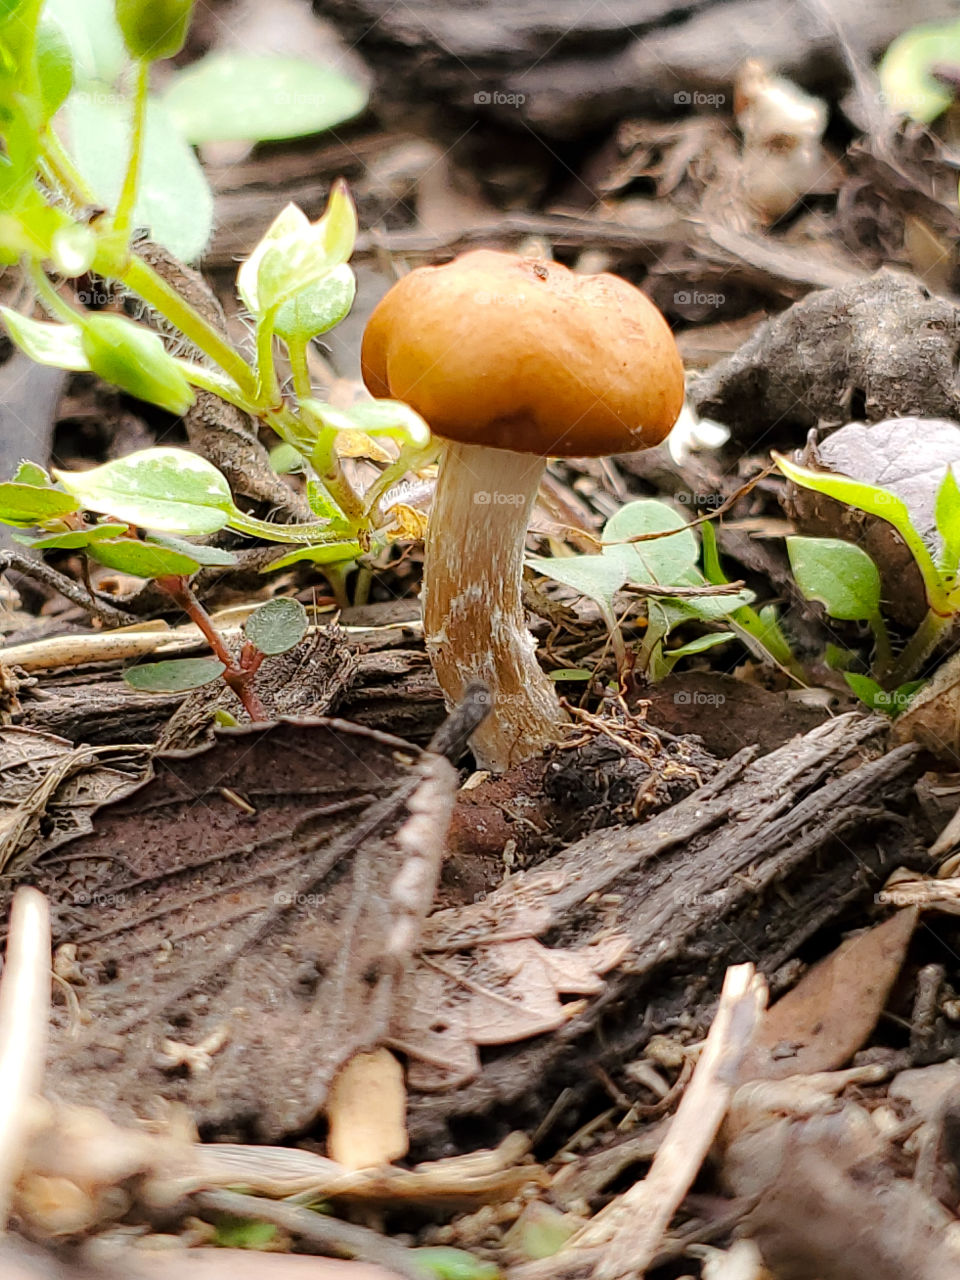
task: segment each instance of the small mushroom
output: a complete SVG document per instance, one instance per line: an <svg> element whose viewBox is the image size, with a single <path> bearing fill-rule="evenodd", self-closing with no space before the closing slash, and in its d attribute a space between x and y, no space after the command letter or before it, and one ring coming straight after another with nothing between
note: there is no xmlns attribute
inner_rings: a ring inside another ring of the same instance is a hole
<svg viewBox="0 0 960 1280"><path fill-rule="evenodd" d="M416 269L396 283L373 310L361 347L363 379L373 395L406 401L443 441L437 485L426 536L423 599L425 641L437 678L449 704L456 703L469 683L480 680L492 690L493 712L470 740L479 767L501 772L561 737L564 719L553 684L539 667L520 601L526 529L548 456L594 456L635 451L656 444L670 432L683 402L684 382L680 356L666 321L645 295L624 280L611 274L577 275L560 264L480 249L441 266Z"/></svg>

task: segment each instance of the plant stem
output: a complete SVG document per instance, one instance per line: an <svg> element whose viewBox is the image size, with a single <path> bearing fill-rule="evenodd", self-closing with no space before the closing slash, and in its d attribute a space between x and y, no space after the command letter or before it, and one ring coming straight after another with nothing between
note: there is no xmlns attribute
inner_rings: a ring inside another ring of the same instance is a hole
<svg viewBox="0 0 960 1280"><path fill-rule="evenodd" d="M135 255L130 255L124 263L107 262L95 264L101 274L117 278L149 305L161 314L195 346L202 351L233 379L244 395L256 402L257 382L253 369L225 339L144 261Z"/></svg>
<svg viewBox="0 0 960 1280"><path fill-rule="evenodd" d="M200 630L217 659L224 665L223 680L238 698L253 721L262 722L268 719L267 713L253 687L252 680L256 668L245 670L236 660L213 625L211 618L192 591L186 578L174 576L166 576L155 579L157 585L169 595Z"/></svg>
<svg viewBox="0 0 960 1280"><path fill-rule="evenodd" d="M955 623L955 615L944 616L930 609L903 651L892 665L887 682L894 690L904 683L916 677L926 659L930 656L945 633Z"/></svg>
<svg viewBox="0 0 960 1280"><path fill-rule="evenodd" d="M867 620L875 637L876 655L876 664L880 670L886 670L891 667L893 660L888 631L881 615L878 613Z"/></svg>
<svg viewBox="0 0 960 1280"><path fill-rule="evenodd" d="M286 339L286 345L295 394L298 401L312 399L313 392L309 372L307 356L307 342L299 337Z"/></svg>
<svg viewBox="0 0 960 1280"><path fill-rule="evenodd" d="M59 294L51 283L45 272L38 262L31 260L25 264L27 273L35 287L39 298L50 315L56 319L72 325L82 324L82 317Z"/></svg>
<svg viewBox="0 0 960 1280"><path fill-rule="evenodd" d="M114 229L123 237L124 243L128 243L138 187L145 135L147 99L149 80L149 61L141 60L136 63L131 134L131 148L127 167L113 220Z"/></svg>
<svg viewBox="0 0 960 1280"><path fill-rule="evenodd" d="M274 346L273 315L267 313L259 318L256 329L257 400L264 408L275 409L283 403L275 365Z"/></svg>
<svg viewBox="0 0 960 1280"><path fill-rule="evenodd" d="M48 124L41 141L43 157L53 177L63 193L77 208L97 205L97 197L67 152L52 126Z"/></svg>

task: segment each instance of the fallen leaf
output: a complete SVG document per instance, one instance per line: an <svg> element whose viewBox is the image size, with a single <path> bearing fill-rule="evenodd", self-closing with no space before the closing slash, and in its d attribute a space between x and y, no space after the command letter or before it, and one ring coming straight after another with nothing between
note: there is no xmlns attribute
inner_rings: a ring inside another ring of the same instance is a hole
<svg viewBox="0 0 960 1280"><path fill-rule="evenodd" d="M35 864L32 878L52 900L55 945L73 944L78 980L55 988L49 1085L63 1101L100 1105L110 1116L129 1120L147 1114L158 1097L182 1104L213 1133L250 1132L268 1140L306 1127L323 1107L329 1082L353 1053L381 1039L391 1013L393 991L418 941L422 921L432 902L457 775L444 759L421 752L399 739L334 720L315 720L224 730L211 748L155 756L156 776L124 799L98 811L95 831Z"/></svg>
<svg viewBox="0 0 960 1280"><path fill-rule="evenodd" d="M742 1068L740 1080L771 1079L834 1070L846 1063L864 1043L880 1015L904 961L917 918L916 909L901 910L890 919L846 941L807 972L793 988L768 1010Z"/></svg>
<svg viewBox="0 0 960 1280"><path fill-rule="evenodd" d="M507 1044L558 1029L584 1009L584 1001L561 1001L563 995L597 995L604 987L601 975L617 966L630 951L630 941L620 933L577 949L547 948L531 936L477 944L471 950L439 958L424 956L402 987L391 1031L391 1042L410 1057L408 1076L411 1087L425 1091L458 1086L480 1072L479 1046ZM443 913L448 927L455 932L456 911ZM472 921L475 913L471 906L463 909L464 921Z"/></svg>

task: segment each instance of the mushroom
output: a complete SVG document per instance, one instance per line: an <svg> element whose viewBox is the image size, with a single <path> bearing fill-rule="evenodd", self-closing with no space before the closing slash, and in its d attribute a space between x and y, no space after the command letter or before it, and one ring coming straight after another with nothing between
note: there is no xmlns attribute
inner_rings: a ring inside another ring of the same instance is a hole
<svg viewBox="0 0 960 1280"><path fill-rule="evenodd" d="M535 660L535 642L527 630L521 596L526 529L548 456L594 456L635 451L656 444L668 434L683 404L683 365L667 322L646 296L626 281L610 274L578 275L560 264L478 249L441 266L415 269L393 285L371 314L362 342L362 374L374 397L400 399L415 409L442 440L439 474L426 536L423 593L424 638L437 679L449 704L455 704L470 683L481 680L491 691L494 710L470 740L479 767L501 772L560 739L565 721L554 686Z"/></svg>

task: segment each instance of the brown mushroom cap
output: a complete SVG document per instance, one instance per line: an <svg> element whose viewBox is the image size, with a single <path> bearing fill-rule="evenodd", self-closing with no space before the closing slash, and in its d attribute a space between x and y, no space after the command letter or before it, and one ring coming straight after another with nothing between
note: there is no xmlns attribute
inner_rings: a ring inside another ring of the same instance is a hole
<svg viewBox="0 0 960 1280"><path fill-rule="evenodd" d="M442 266L418 268L396 283L375 308L366 327L362 348L362 377L374 397L400 399L414 408L437 434L452 440L548 456L592 456L628 452L656 444L668 434L680 411L684 394L683 366L672 334L662 315L643 293L614 274L577 275L561 264L479 249Z"/></svg>

